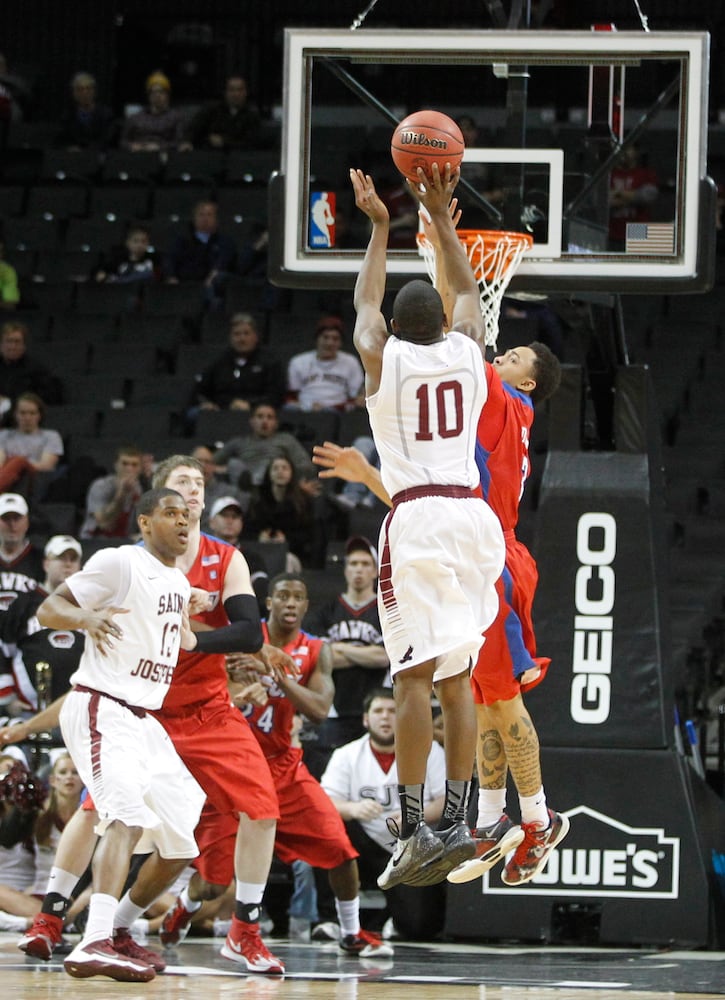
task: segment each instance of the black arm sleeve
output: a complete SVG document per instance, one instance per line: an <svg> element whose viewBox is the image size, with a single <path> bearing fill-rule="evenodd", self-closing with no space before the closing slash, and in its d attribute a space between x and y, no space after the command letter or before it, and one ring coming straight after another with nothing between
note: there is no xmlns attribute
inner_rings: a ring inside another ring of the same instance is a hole
<svg viewBox="0 0 725 1000"><path fill-rule="evenodd" d="M230 596L223 604L231 624L211 631L198 632L196 651L211 653L227 653L232 652L255 653L263 646L263 638L256 596L243 594Z"/></svg>

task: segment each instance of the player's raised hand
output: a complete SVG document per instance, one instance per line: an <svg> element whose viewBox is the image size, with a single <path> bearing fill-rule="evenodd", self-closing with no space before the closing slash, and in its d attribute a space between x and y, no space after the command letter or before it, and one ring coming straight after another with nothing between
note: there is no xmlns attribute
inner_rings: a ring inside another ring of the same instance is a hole
<svg viewBox="0 0 725 1000"><path fill-rule="evenodd" d="M452 170L448 162L443 173L439 171L438 164L434 162L431 166L431 172L428 176L422 168L418 168L418 183L406 178L405 183L408 190L411 194L427 211L430 217L435 218L435 215L448 214L453 192L460 178L460 169Z"/></svg>
<svg viewBox="0 0 725 1000"><path fill-rule="evenodd" d="M366 458L358 449L351 447L343 447L332 442L325 441L323 445L314 445L312 459L313 463L321 467L319 478L332 478L336 477L351 482L363 482L370 468L370 464Z"/></svg>
<svg viewBox="0 0 725 1000"><path fill-rule="evenodd" d="M360 169L350 169L350 177L354 192L356 205L375 224L389 222L389 213L387 207L377 193L371 176L364 174Z"/></svg>

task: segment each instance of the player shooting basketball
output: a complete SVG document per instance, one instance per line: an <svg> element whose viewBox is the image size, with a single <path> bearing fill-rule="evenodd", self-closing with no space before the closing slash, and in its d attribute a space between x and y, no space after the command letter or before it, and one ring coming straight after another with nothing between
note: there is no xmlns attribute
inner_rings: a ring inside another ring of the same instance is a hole
<svg viewBox="0 0 725 1000"><path fill-rule="evenodd" d="M497 604L494 586L503 566L503 539L498 519L476 491L479 479L474 453L476 425L487 393L482 354L471 338L455 330L445 335L442 297L425 281L407 283L395 298L391 337L381 310L385 290L389 216L370 176L350 170L357 205L372 222L372 231L353 299L357 315L353 339L366 371L366 402L381 467L381 479L392 500L392 513L387 517L380 534L381 567L379 597L381 625L395 683L397 752L401 821L394 852L378 883L382 889L398 884L433 884L476 852L465 818L475 744L475 722L468 673L482 643L482 631L494 620ZM460 173L447 165L442 175L435 163L429 178L419 169L417 186L407 181L408 188L435 221L454 303L453 324L484 335L477 286L447 209ZM435 833L423 821L423 782L432 739L431 684L443 708L446 730L446 797L443 815Z"/></svg>

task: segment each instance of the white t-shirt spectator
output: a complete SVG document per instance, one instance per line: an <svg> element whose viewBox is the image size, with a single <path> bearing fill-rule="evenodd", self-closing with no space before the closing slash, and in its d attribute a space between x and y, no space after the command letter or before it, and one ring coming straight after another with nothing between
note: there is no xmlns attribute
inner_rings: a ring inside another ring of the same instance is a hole
<svg viewBox="0 0 725 1000"><path fill-rule="evenodd" d="M357 397L362 391L364 375L361 365L355 356L341 350L334 359L322 360L318 358L316 349L293 356L288 365L288 390L299 395L297 403L300 409L308 411L321 408L342 408Z"/></svg>
<svg viewBox="0 0 725 1000"><path fill-rule="evenodd" d="M366 735L335 750L330 759L321 780L322 787L333 800L360 801L367 798L377 800L385 809L376 819L359 821L360 825L368 836L386 850L391 852L396 841L387 828L386 819L400 812L397 767L395 761L386 773L370 747L370 736ZM441 746L433 741L427 764L424 791L424 805L445 795L445 755Z"/></svg>

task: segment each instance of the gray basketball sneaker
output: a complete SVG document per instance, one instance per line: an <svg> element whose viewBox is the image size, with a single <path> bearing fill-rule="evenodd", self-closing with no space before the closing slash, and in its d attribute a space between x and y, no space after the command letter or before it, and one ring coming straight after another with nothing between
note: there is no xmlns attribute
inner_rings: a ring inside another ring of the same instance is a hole
<svg viewBox="0 0 725 1000"><path fill-rule="evenodd" d="M417 872L406 880L406 884L418 887L434 885L445 880L451 871L475 856L476 850L475 842L466 823L461 820L445 831L435 831L435 835L443 845L443 853L437 858L423 864Z"/></svg>
<svg viewBox="0 0 725 1000"><path fill-rule="evenodd" d="M398 828L394 821L388 819L388 828L397 839L392 855L383 873L378 877L377 882L380 889L387 890L398 884L406 883L426 864L434 861L442 855L444 850L443 842L433 832L424 821L420 821L416 826L411 836L406 839L400 839Z"/></svg>

